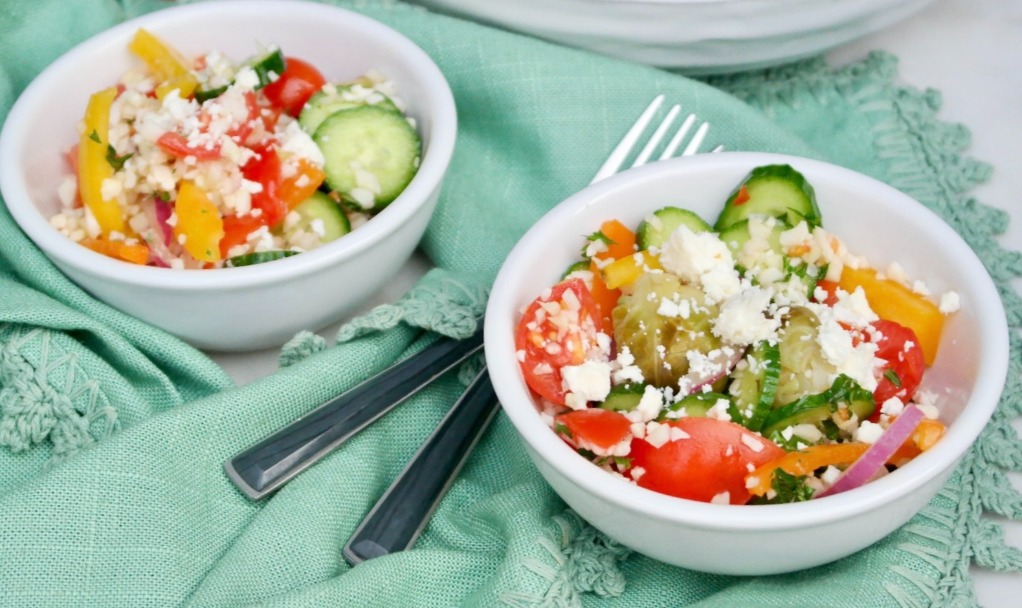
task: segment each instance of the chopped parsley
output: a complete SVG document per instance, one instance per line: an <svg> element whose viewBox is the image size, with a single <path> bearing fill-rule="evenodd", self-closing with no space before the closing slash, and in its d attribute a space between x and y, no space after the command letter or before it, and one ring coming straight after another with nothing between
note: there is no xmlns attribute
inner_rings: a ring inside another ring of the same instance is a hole
<svg viewBox="0 0 1022 608"><path fill-rule="evenodd" d="M106 154L106 160L116 172L121 169L127 160L134 155L130 153L123 155L118 155L113 146L108 144Z"/></svg>
<svg viewBox="0 0 1022 608"><path fill-rule="evenodd" d="M898 374L894 370L889 368L884 372L883 376L895 386L895 387L900 388L902 387L902 382Z"/></svg>
<svg viewBox="0 0 1022 608"><path fill-rule="evenodd" d="M774 471L772 486L775 495L770 498L764 497L754 498L751 502L755 504L779 504L806 501L811 499L814 493L814 489L807 485L805 476L795 476L779 468Z"/></svg>
<svg viewBox="0 0 1022 608"><path fill-rule="evenodd" d="M88 138L96 143L97 143L101 144L102 142L97 130L93 129L91 133L89 134Z"/></svg>

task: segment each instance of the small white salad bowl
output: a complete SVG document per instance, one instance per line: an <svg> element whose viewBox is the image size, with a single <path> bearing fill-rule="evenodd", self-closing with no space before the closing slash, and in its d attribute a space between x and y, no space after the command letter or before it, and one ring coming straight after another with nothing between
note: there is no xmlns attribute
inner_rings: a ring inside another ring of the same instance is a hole
<svg viewBox="0 0 1022 608"><path fill-rule="evenodd" d="M901 192L870 177L818 161L780 155L738 152L702 155L660 162L622 173L590 186L559 204L532 227L509 254L496 279L486 312L485 349L487 364L499 398L539 471L571 508L610 537L650 557L690 569L731 575L756 575L788 572L831 562L869 546L904 524L936 494L992 416L1005 382L1008 358L1008 335L1005 314L995 286L979 259L958 234L935 214ZM922 388L937 393L941 419L949 429L937 445L893 473L847 492L800 503L773 505L720 505L696 502L655 493L603 471L575 453L541 420L535 400L521 375L515 352L514 332L522 309L577 259L582 235L593 233L605 219L617 218L631 227L655 209L668 204L690 208L712 224L728 194L754 166L787 162L804 174L815 189L826 228L844 240L851 252L865 256L880 270L897 261L911 277L925 281L935 295L952 290L960 295L961 309L947 318L936 364L926 372Z"/></svg>
<svg viewBox="0 0 1022 608"><path fill-rule="evenodd" d="M302 329L316 330L349 314L393 278L417 246L435 207L441 183L452 156L458 123L451 88L435 63L415 43L383 24L354 12L306 1L256 0L244 2L211 2L164 9L121 24L90 38L57 60L33 81L16 102L0 135L0 186L6 203L18 224L62 272L100 300L178 336L202 349L236 351L280 345ZM89 95L116 82L121 74L138 61L126 47L138 28L146 28L189 57L215 49L239 62L274 44L286 54L310 61L331 82L350 80L373 69L394 82L423 139L420 170L402 194L380 213L344 237L312 251L267 264L228 269L188 271L136 266L106 257L70 241L47 223L60 207L56 189L67 171L63 154L75 141Z"/></svg>

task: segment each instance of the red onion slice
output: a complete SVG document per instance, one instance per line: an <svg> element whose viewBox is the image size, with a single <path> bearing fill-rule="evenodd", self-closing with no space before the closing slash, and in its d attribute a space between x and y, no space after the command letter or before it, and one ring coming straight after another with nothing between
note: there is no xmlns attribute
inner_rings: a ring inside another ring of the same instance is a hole
<svg viewBox="0 0 1022 608"><path fill-rule="evenodd" d="M816 494L813 498L819 498L847 491L861 486L870 481L894 454L898 449L913 433L925 416L921 409L910 404L890 425L874 444L869 447L830 487Z"/></svg>

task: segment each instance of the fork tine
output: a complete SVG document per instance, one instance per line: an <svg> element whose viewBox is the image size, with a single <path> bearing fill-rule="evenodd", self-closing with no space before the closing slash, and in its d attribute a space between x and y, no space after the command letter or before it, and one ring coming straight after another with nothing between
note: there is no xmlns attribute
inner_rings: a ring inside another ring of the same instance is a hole
<svg viewBox="0 0 1022 608"><path fill-rule="evenodd" d="M695 114L689 114L670 141L659 158L659 160L664 160L673 156L676 151L696 120Z"/></svg>
<svg viewBox="0 0 1022 608"><path fill-rule="evenodd" d="M641 135L664 100L664 94L659 94L642 113L636 122L628 131L595 175L590 183L598 181L617 172L619 168Z"/></svg>
<svg viewBox="0 0 1022 608"><path fill-rule="evenodd" d="M663 138L669 128L680 111L680 105L674 105L670 110L667 115L657 128L645 146L635 160L632 167L637 167L646 163Z"/></svg>
<svg viewBox="0 0 1022 608"><path fill-rule="evenodd" d="M699 127L691 140L682 153L682 156L687 156L696 154L700 146L705 138L710 126L708 122L704 122Z"/></svg>

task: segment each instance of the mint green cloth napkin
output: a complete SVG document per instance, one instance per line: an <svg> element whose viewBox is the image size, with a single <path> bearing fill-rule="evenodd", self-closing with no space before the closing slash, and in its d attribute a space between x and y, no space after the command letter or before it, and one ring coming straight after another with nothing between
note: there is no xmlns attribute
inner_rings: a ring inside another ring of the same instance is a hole
<svg viewBox="0 0 1022 608"><path fill-rule="evenodd" d="M1022 469L1022 446L1008 422L1022 413L1018 333L1022 304L1008 282L1022 273L1020 255L1002 250L994 239L1008 218L968 197L969 189L989 175L990 167L960 156L969 139L964 128L938 122L939 95L895 85L896 60L881 53L837 72L818 59L779 69L701 81L572 50L391 2L336 2L379 19L408 35L434 57L452 85L461 119L457 148L441 200L422 246L436 267L404 298L345 324L336 337L302 333L283 348L280 371L249 385L236 388L213 361L173 338L93 300L55 270L14 224L5 206L0 205L0 605L19 606L642 606L974 606L969 564L1022 572L1022 551L1004 545L999 528L984 512L1022 518L1022 497L1010 487L1004 472ZM786 152L830 160L885 180L937 211L976 248L1000 287L1012 328L1011 370L1000 411L943 491L905 527L867 550L832 564L788 575L744 578L708 575L671 567L629 551L598 533L569 511L537 474L508 420L498 416L413 550L348 568L339 550L360 520L463 388L465 374L453 374L397 409L262 503L246 500L222 474L226 458L441 333L463 336L485 304L486 289L509 248L537 217L585 183L641 108L658 92L714 124L710 139L731 149ZM167 6L159 1L7 0L0 4L0 118L35 74L76 42L130 17Z"/></svg>

